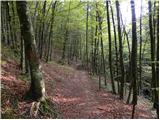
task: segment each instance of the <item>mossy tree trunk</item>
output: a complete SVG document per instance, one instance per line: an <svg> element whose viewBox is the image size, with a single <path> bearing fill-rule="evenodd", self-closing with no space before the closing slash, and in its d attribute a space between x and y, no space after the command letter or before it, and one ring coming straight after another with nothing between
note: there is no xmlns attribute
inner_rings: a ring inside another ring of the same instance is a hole
<svg viewBox="0 0 160 120"><path fill-rule="evenodd" d="M26 56L28 60L30 68L31 81L30 92L32 96L33 99L38 100L44 100L45 94L45 86L44 81L42 77L42 73L40 69L40 65L38 56L37 54L35 40L32 27L29 16L27 8L27 2L25 1L18 1L16 2L17 8L17 10L20 22L21 29L21 33L23 37L24 41L25 49Z"/></svg>

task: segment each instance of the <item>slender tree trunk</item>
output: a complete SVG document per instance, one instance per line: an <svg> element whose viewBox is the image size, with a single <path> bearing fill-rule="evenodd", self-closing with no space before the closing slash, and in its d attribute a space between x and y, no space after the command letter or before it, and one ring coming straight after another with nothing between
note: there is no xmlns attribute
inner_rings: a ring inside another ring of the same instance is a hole
<svg viewBox="0 0 160 120"><path fill-rule="evenodd" d="M157 31L156 29L154 30L158 33L156 35L157 39L157 43L156 50L157 48L156 59L156 83L155 96L154 107L156 110L157 114L157 118L159 118L159 6L157 6L157 20L154 22L158 23L156 24L157 26Z"/></svg>
<svg viewBox="0 0 160 120"><path fill-rule="evenodd" d="M157 118L159 118L159 90L158 90L159 88L159 6L156 8L158 8L157 13L157 58L156 71L156 76L157 74L156 79L157 77L156 81L157 79L156 87L157 89L158 88L157 90L156 88L157 93L156 100L155 101L157 104L156 108L157 110Z"/></svg>
<svg viewBox="0 0 160 120"><path fill-rule="evenodd" d="M25 60L24 55L24 42L22 36L21 37L21 54L20 63L20 67L22 71L23 74L24 68L24 58Z"/></svg>
<svg viewBox="0 0 160 120"><path fill-rule="evenodd" d="M116 28L114 18L112 6L110 4L112 18L113 27L114 33L114 42L115 50L116 60L115 62L116 72L117 84L118 86L117 85L118 89L118 94L119 92L119 80L118 76L119 74L119 70L118 57L118 52L117 43L117 39Z"/></svg>
<svg viewBox="0 0 160 120"><path fill-rule="evenodd" d="M155 99L156 91L154 90L156 87L155 72L155 42L153 34L152 19L152 5L151 1L148 2L149 8L149 25L150 33L151 47L151 58L152 64L151 62L152 70L152 77L151 86L152 90L153 102Z"/></svg>
<svg viewBox="0 0 160 120"><path fill-rule="evenodd" d="M136 20L135 7L134 0L131 0L131 5L132 21L132 47L131 62L131 78L133 82L133 102L132 100L133 105L132 118L134 118L134 115L135 107L137 103L137 41L136 26Z"/></svg>
<svg viewBox="0 0 160 120"><path fill-rule="evenodd" d="M110 21L109 8L109 1L107 0L106 3L107 14L107 18L108 32L108 37L109 41L108 39L109 43L109 60L110 74L112 86L112 90L114 94L116 94L115 89L114 81L113 77L112 64L112 42L111 38L112 40L111 35Z"/></svg>
<svg viewBox="0 0 160 120"><path fill-rule="evenodd" d="M127 32L125 28L125 26L123 22L121 10L120 12L120 18L122 22L123 29L124 35L124 39L126 37L128 47L129 57L129 62L130 60L131 56L130 58L131 53L129 41Z"/></svg>
<svg viewBox="0 0 160 120"><path fill-rule="evenodd" d="M120 65L121 75L121 80L120 95L120 99L123 99L123 96L124 92L123 94L124 90L124 68L123 57L123 53L122 38L121 27L120 20L119 3L120 2L116 1L116 8L117 14L118 28L118 35L119 43L119 47L120 59L119 57L120 61Z"/></svg>
<svg viewBox="0 0 160 120"><path fill-rule="evenodd" d="M5 24L4 15L5 17L4 10L4 3L2 1L1 6L1 16L4 16L2 17L1 18L1 32L2 30L1 37L2 35L1 40L4 45L5 43L6 45L5 41L6 41L5 28Z"/></svg>
<svg viewBox="0 0 160 120"><path fill-rule="evenodd" d="M23 37L24 40L25 50L27 54L26 55L29 62L30 69L31 79L30 93L31 93L33 98L37 100L44 100L45 94L45 86L44 81L42 77L42 73L40 69L40 65L39 60L37 54L36 48L35 41L33 33L33 29L31 24L31 20L30 20L28 12L27 3L26 1L18 1L16 2L17 8L17 10L20 22L21 29L21 33Z"/></svg>
<svg viewBox="0 0 160 120"><path fill-rule="evenodd" d="M93 64L94 68L92 69L94 69L94 73L98 74L97 73L97 63L96 65L97 61L96 63L97 55L97 48L98 50L97 43L97 35L98 27L96 23L95 33L94 44L94 55L92 56L94 56L93 60ZM96 14L96 22L98 21L97 18L98 20L97 16L98 17Z"/></svg>
<svg viewBox="0 0 160 120"><path fill-rule="evenodd" d="M36 26L37 28L36 24L37 20L36 22L37 16L36 18L37 9L39 5L39 1L34 1L36 2L34 14L33 19L33 27L35 34L36 32Z"/></svg>
<svg viewBox="0 0 160 120"><path fill-rule="evenodd" d="M95 28L91 27L91 36L92 34L91 39L91 73L94 74L94 29ZM91 19L92 19L92 18L91 17Z"/></svg>
<svg viewBox="0 0 160 120"><path fill-rule="evenodd" d="M13 33L13 37L14 45L16 45L17 37L16 28L15 30L16 25L16 21L15 16L16 16L14 6L14 2L12 0L11 4L13 17L12 18L13 23L12 27Z"/></svg>
<svg viewBox="0 0 160 120"><path fill-rule="evenodd" d="M40 42L41 40L40 49L40 60L42 58L43 54L44 41L44 37L45 23L45 18L44 20L45 16L46 6L46 1L44 1L43 10L42 9L43 16L42 20L43 18L42 23L42 30L41 28L42 32L41 30L41 35Z"/></svg>
<svg viewBox="0 0 160 120"><path fill-rule="evenodd" d="M9 40L8 36L7 23L7 19L6 14L7 16L6 9L6 1L2 1L2 2L1 6L2 4L1 8L2 6L1 12L3 16L2 21L3 19L3 28L4 36L5 40L4 38L4 43L7 47L8 43L8 38Z"/></svg>
<svg viewBox="0 0 160 120"><path fill-rule="evenodd" d="M102 33L102 19L97 9L96 13L98 18L99 27L99 31L98 34L99 32L98 37L100 37L101 43L101 56L102 62L101 63L103 64L103 68L104 82L106 86L107 84L106 71L106 67L105 63L104 52L103 44ZM98 6L96 6L97 8L98 10ZM96 3L96 5L97 5L97 4ZM98 47L98 46L97 45L97 47Z"/></svg>
<svg viewBox="0 0 160 120"><path fill-rule="evenodd" d="M87 8L86 21L86 69L88 69L88 61L89 63L88 56L88 23L89 9L89 4L87 0Z"/></svg>
<svg viewBox="0 0 160 120"><path fill-rule="evenodd" d="M142 79L142 66L141 62L142 58L142 53L141 55L142 51L142 0L141 1L141 5L140 18L140 46L139 59L139 80L138 84L139 92L141 90L142 86L142 81L141 83Z"/></svg>
<svg viewBox="0 0 160 120"><path fill-rule="evenodd" d="M69 31L68 30L69 18L70 12L71 0L69 2L69 8L68 12L67 19L65 27L65 33L63 46L62 59L61 57L62 61L65 59L66 48L66 46L68 39L68 35Z"/></svg>
<svg viewBox="0 0 160 120"><path fill-rule="evenodd" d="M9 7L9 2L6 3L7 7L7 18L8 24L9 30L8 28L9 32L8 30L10 37L10 41L12 47L13 45L13 49L15 45L14 44L14 39L13 32L13 28L11 22L11 17Z"/></svg>
<svg viewBox="0 0 160 120"><path fill-rule="evenodd" d="M11 36L10 31L10 27L9 20L10 22L9 10L8 1L5 1L4 3L6 12L5 10L5 13L6 17L5 15L6 19L6 25L7 39L7 45L10 46L11 44L11 38L10 40Z"/></svg>
<svg viewBox="0 0 160 120"><path fill-rule="evenodd" d="M52 13L51 24L50 29L48 43L48 48L46 61L47 63L49 59L49 54L51 50L51 40L53 32L52 32L54 20L55 13L55 9L57 1L56 0L54 4L53 2Z"/></svg>
<svg viewBox="0 0 160 120"><path fill-rule="evenodd" d="M101 45L101 57L102 61L101 64L102 62L101 68L103 64L103 72L104 78L105 82L104 80L105 85L107 85L107 81L106 72L106 68L104 54L104 49L103 45L102 32L102 27L101 26L102 22L99 22L100 32L99 36L100 34Z"/></svg>

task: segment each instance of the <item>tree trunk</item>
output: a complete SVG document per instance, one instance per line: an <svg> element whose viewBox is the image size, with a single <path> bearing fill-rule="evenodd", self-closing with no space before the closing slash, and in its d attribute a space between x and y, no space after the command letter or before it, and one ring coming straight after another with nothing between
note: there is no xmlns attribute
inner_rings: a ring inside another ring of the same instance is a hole
<svg viewBox="0 0 160 120"><path fill-rule="evenodd" d="M54 15L55 11L55 9L57 1L56 0L54 4L53 2L52 10L52 14L51 23L49 35L48 44L48 48L46 62L48 62L49 58L49 54L51 50L51 44L52 46L51 41L51 40L53 32L52 32L54 20L55 13Z"/></svg>
<svg viewBox="0 0 160 120"><path fill-rule="evenodd" d="M100 33L99 36L100 36L100 40L101 40L101 59L102 59L102 61L101 64L103 64L101 65L102 68L102 65L103 65L103 76L104 76L104 79L105 80L104 83L105 83L105 85L107 85L107 77L106 77L106 65L105 65L105 58L104 58L104 47L103 47L103 39L102 39L102 27L101 27L101 24L102 24L101 20L99 21ZM101 19L101 18L100 18Z"/></svg>
<svg viewBox="0 0 160 120"><path fill-rule="evenodd" d="M123 53L122 38L121 27L120 20L119 3L120 2L116 1L116 7L117 15L118 33L119 44L119 48L120 58L119 57L120 61L120 66L121 74L121 78L120 82L121 80L120 94L120 99L123 99L123 93L124 95L123 91L124 93L124 68L123 57Z"/></svg>
<svg viewBox="0 0 160 120"><path fill-rule="evenodd" d="M112 66L112 45L111 34L110 21L109 8L109 1L107 0L106 3L107 14L107 18L108 32L108 37L109 41L108 39L109 43L109 60L110 74L112 86L112 90L114 94L116 94L115 89L114 81L113 77Z"/></svg>
<svg viewBox="0 0 160 120"><path fill-rule="evenodd" d="M136 26L136 22L135 7L134 0L131 0L131 6L132 22L132 46L131 61L131 78L133 82L133 102L132 100L133 106L132 118L134 118L134 115L135 107L137 103L137 41Z"/></svg>
<svg viewBox="0 0 160 120"><path fill-rule="evenodd" d="M62 61L65 59L66 48L66 46L68 39L68 35L69 31L68 30L69 18L70 12L71 0L69 2L69 8L66 22L65 29L65 33L63 46L62 59L61 57Z"/></svg>
<svg viewBox="0 0 160 120"><path fill-rule="evenodd" d="M88 61L89 63L88 58L88 22L89 8L89 4L87 0L87 8L86 21L86 69L88 69Z"/></svg>
<svg viewBox="0 0 160 120"><path fill-rule="evenodd" d="M156 59L156 88L155 93L156 91L155 98L155 102L154 102L157 114L157 118L159 118L159 6L157 6L157 21L156 19L157 25L157 35L156 33L157 41L157 46L156 50L157 48Z"/></svg>
<svg viewBox="0 0 160 120"><path fill-rule="evenodd" d="M118 52L117 43L117 39L116 28L114 19L112 6L110 4L112 18L113 25L114 35L114 41L115 51L116 59L115 63L116 71L116 76L117 78L119 74L119 70L118 57ZM117 80L117 84L118 86L117 85L118 89L118 94L119 92L119 77Z"/></svg>
<svg viewBox="0 0 160 120"><path fill-rule="evenodd" d="M46 1L44 1L43 9L42 12L43 16L42 20L43 18L42 23L42 27L41 31L42 29L41 33L40 37L41 36L39 40L41 41L40 46L40 60L42 58L43 54L44 40L44 36L45 22L45 17L46 5Z"/></svg>
<svg viewBox="0 0 160 120"><path fill-rule="evenodd" d="M94 66L93 70L94 68L93 72L97 74L98 73L97 70L98 72L97 67L97 63L96 65L97 61L96 63L97 59L96 61L97 57L97 48L98 50L97 43L97 37L98 25L96 24L95 33L94 37L95 35L94 42L94 53L93 57L94 55L93 62L93 68ZM97 18L98 20L97 16L98 17L96 14L96 22L98 21Z"/></svg>
<svg viewBox="0 0 160 120"><path fill-rule="evenodd" d="M13 25L12 24L13 36L13 40L15 45L16 45L17 39L17 35L15 27L16 27L16 22L15 15L16 17L15 12L14 5L15 5L13 1L11 2L12 12L12 13L14 17L12 17Z"/></svg>
<svg viewBox="0 0 160 120"><path fill-rule="evenodd" d="M151 1L148 2L149 8L149 25L150 33L151 47L151 58L152 64L151 62L152 70L152 81L151 82L152 94L153 102L155 100L156 90L155 91L156 86L155 73L156 75L155 71L156 73L155 68L155 42L153 34L153 30L152 23L153 23L152 18L152 5Z"/></svg>
<svg viewBox="0 0 160 120"><path fill-rule="evenodd" d="M139 79L138 86L139 92L141 90L142 86L142 81L141 83L142 79L141 81L142 77L142 67L141 63L142 57L142 0L141 1L141 6L140 19L140 46L139 59Z"/></svg>
<svg viewBox="0 0 160 120"><path fill-rule="evenodd" d="M24 41L25 49L27 58L29 62L30 69L31 79L30 93L31 93L33 98L37 100L44 100L45 94L45 86L44 81L42 77L42 73L40 69L40 63L38 58L36 49L35 40L33 33L33 29L31 23L28 12L27 3L26 1L18 1L16 2L17 8L17 10L20 22L21 29L21 33L23 37Z"/></svg>
<svg viewBox="0 0 160 120"><path fill-rule="evenodd" d="M15 45L14 44L14 39L13 32L13 28L11 22L11 17L9 7L9 2L5 3L7 4L7 19L8 23L9 31L8 30L10 37L10 42L12 47L13 45L13 49Z"/></svg>

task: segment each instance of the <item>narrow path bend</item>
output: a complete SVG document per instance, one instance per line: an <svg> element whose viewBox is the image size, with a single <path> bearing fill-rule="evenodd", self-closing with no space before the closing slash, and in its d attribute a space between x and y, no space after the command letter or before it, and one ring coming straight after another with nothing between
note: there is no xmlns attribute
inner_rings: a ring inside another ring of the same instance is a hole
<svg viewBox="0 0 160 120"><path fill-rule="evenodd" d="M47 94L58 106L58 110L60 114L61 118L66 118L64 119L70 118L74 119L75 118L79 119L96 118L104 118L102 119L109 118L107 119L113 118L111 119L118 118L131 118L131 113L132 107L131 105L127 105L122 101L118 99L118 96L114 95L111 93L101 90L99 92L98 87L93 80L91 80L88 74L84 71L77 70L73 68L58 65L54 63L50 64L43 64L43 72L46 84L46 88ZM143 105L139 105L136 109L136 117L134 118L152 118L151 116L151 112L144 106Z"/></svg>

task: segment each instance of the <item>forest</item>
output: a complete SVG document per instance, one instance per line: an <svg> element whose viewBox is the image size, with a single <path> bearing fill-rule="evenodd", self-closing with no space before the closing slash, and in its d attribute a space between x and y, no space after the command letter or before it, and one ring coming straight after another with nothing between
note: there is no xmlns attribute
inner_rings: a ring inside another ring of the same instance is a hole
<svg viewBox="0 0 160 120"><path fill-rule="evenodd" d="M159 119L159 0L51 0L23 1L0 1L1 9L1 57L0 61L1 67L1 118L4 119Z"/></svg>

